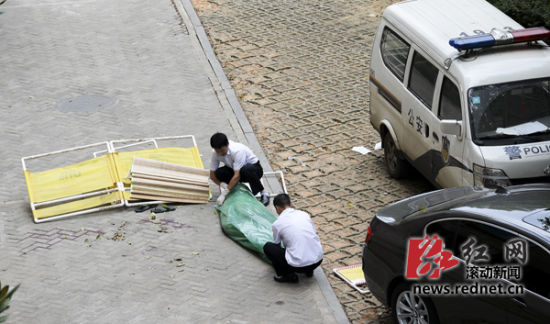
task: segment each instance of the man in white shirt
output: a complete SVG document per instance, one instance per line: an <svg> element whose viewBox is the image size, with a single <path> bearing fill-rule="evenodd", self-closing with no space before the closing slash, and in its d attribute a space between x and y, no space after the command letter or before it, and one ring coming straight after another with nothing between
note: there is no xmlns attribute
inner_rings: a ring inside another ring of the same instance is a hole
<svg viewBox="0 0 550 324"><path fill-rule="evenodd" d="M274 199L273 203L279 216L272 226L274 241L266 243L263 248L265 254L271 261L276 272L275 281L280 282L289 282L294 283L298 282L298 277L295 273L305 273L307 277L312 277L314 269L322 263L323 255L322 247L314 225L308 213L301 211L292 208L289 196L286 194L279 194ZM281 241L285 247L281 247Z"/></svg>
<svg viewBox="0 0 550 324"><path fill-rule="evenodd" d="M253 196L261 191L261 201L266 207L269 203L269 195L263 186L260 180L263 175L263 169L259 162L259 160L253 152L246 146L240 143L229 141L226 135L222 133L216 133L211 137L210 142L211 146L214 150L212 155L210 169L210 179L219 186L223 183L227 184L226 189L230 190L240 182L249 182ZM225 165L220 167L220 162ZM221 203L224 203L222 198ZM222 185L221 188L226 187Z"/></svg>

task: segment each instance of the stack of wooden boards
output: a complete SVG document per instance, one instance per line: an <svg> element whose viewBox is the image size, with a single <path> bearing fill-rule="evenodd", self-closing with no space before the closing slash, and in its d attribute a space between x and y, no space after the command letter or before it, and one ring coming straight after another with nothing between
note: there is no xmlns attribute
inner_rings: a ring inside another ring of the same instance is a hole
<svg viewBox="0 0 550 324"><path fill-rule="evenodd" d="M131 183L131 190L130 199L137 199L190 203L207 203L209 198L209 170L200 169L171 163L135 157L130 171Z"/></svg>

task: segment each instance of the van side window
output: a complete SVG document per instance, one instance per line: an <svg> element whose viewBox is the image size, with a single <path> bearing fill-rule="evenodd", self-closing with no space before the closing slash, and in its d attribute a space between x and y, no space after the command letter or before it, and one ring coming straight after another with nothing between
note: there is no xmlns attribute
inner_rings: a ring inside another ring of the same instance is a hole
<svg viewBox="0 0 550 324"><path fill-rule="evenodd" d="M409 82L409 90L414 94L429 108L431 109L436 80L439 72L437 68L416 51L414 54Z"/></svg>
<svg viewBox="0 0 550 324"><path fill-rule="evenodd" d="M409 51L410 45L402 39L396 34L388 28L386 27L383 32L381 43L381 52L384 63L389 70L402 82L404 78L405 69Z"/></svg>
<svg viewBox="0 0 550 324"><path fill-rule="evenodd" d="M462 120L462 117L459 90L451 80L445 77L442 84L440 100L438 116L440 120L441 119Z"/></svg>

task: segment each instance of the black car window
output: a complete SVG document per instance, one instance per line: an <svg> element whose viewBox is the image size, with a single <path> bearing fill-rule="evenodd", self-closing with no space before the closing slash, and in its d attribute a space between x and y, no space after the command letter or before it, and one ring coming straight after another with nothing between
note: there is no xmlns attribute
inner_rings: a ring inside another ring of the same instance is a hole
<svg viewBox="0 0 550 324"><path fill-rule="evenodd" d="M403 81L410 45L390 29L386 27L383 32L381 43L381 51L383 62L394 75L401 81Z"/></svg>
<svg viewBox="0 0 550 324"><path fill-rule="evenodd" d="M550 269L549 265L550 255L545 250L534 244L529 244L529 255L528 263L523 268L523 276L522 281L525 286L525 288L546 298L550 299Z"/></svg>
<svg viewBox="0 0 550 324"><path fill-rule="evenodd" d="M476 240L475 244L470 247L475 248L484 245L487 247L487 253L490 258L490 262L479 262L479 264L495 265L500 264L518 264L517 260L513 260L508 262L504 260L504 246L506 242L512 239L518 238L517 234L483 223L468 221L448 220L450 221L440 221L430 224L426 229L426 234L430 235L438 233L443 238L447 249L452 250L454 255L464 260L460 248L472 238ZM522 266L522 282L527 289L550 300L550 265L549 267L550 254L539 246L529 240L525 239L528 245L528 255L527 264ZM451 241L455 239L454 245ZM459 231L455 231L457 227Z"/></svg>
<svg viewBox="0 0 550 324"><path fill-rule="evenodd" d="M415 51L413 58L408 87L412 93L420 99L431 110L436 80L438 75L439 70L431 63L419 53Z"/></svg>
<svg viewBox="0 0 550 324"><path fill-rule="evenodd" d="M458 220L446 220L444 221L439 221L429 224L426 228L426 234L430 236L436 234L443 239L445 246L444 248L449 250L453 252L453 255L457 255L457 251L454 246L457 230L462 222Z"/></svg>
<svg viewBox="0 0 550 324"><path fill-rule="evenodd" d="M456 255L462 259L464 259L475 250L475 254L477 258L471 257L470 262L477 264L504 264L503 249L504 244L510 239L516 236L509 232L496 227L481 223L468 221L463 221L463 225L458 232L457 237L456 244L458 255ZM489 255L489 261L482 261L479 253Z"/></svg>

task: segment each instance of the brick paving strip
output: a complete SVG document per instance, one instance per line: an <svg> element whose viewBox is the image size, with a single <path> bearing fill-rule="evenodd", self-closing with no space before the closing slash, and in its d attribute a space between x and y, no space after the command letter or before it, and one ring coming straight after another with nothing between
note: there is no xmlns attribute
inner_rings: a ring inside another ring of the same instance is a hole
<svg viewBox="0 0 550 324"><path fill-rule="evenodd" d="M320 233L325 253L323 268L351 323L388 322L388 311L370 294L361 295L331 273L334 267L361 263L361 250L368 224L377 210L391 202L431 189L428 183L417 175L405 180L397 181L389 178L384 165L383 152L378 150L364 156L350 150L355 146L364 146L371 150L380 139L369 123L368 108L368 88L369 56L374 34L382 12L394 0L372 0L360 2L337 0L325 3L310 1L236 1L193 0L193 4L209 38L216 55L236 92L245 113L273 168L283 170L287 178L289 191L296 207L311 213Z"/></svg>

